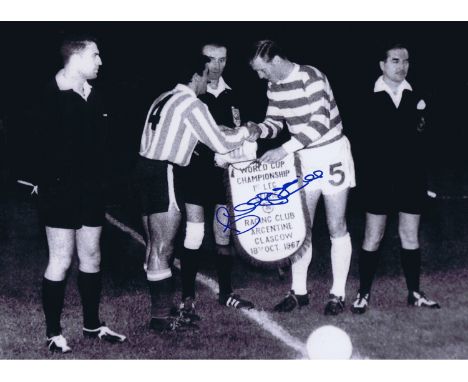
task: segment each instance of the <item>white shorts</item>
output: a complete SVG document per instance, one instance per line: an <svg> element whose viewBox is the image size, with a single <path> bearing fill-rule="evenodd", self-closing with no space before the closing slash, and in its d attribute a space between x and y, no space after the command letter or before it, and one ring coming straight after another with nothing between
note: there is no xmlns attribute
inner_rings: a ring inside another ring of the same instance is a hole
<svg viewBox="0 0 468 382"><path fill-rule="evenodd" d="M297 152L301 165L302 177L312 173L317 170L321 170L324 176L320 179L316 179L308 184L305 188L306 192L320 189L323 195L331 195L356 186L355 177L354 163L351 151L350 143L346 136L342 136L341 138L334 142L319 147L303 149Z"/></svg>

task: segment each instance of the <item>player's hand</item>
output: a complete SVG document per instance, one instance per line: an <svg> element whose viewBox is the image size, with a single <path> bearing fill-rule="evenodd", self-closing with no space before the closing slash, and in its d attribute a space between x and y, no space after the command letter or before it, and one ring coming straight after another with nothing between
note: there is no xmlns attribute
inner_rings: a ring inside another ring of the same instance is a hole
<svg viewBox="0 0 468 382"><path fill-rule="evenodd" d="M237 134L238 130L238 128L230 128L224 125L218 125L219 128L222 133L226 135L233 135Z"/></svg>
<svg viewBox="0 0 468 382"><path fill-rule="evenodd" d="M241 146L235 149L230 152L229 153L230 158L234 160L239 160L243 157L244 153L243 147Z"/></svg>
<svg viewBox="0 0 468 382"><path fill-rule="evenodd" d="M260 128L256 123L252 122L248 121L250 122L247 122L246 126L249 132L249 137L248 135L247 140L251 142L255 142L259 137L261 133L261 129Z"/></svg>
<svg viewBox="0 0 468 382"><path fill-rule="evenodd" d="M273 163L279 162L281 160L288 155L288 154L285 149L281 146L280 147L268 151L263 154L263 155L259 160L260 162Z"/></svg>

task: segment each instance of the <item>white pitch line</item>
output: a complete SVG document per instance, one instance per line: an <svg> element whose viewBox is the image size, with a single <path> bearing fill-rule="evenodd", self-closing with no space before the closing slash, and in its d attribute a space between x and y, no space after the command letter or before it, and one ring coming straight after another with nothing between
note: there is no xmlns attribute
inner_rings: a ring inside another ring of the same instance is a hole
<svg viewBox="0 0 468 382"><path fill-rule="evenodd" d="M263 329L286 345L299 353L302 358L307 358L306 345L297 338L291 335L289 332L276 322L270 318L267 312L254 309L249 310L241 309L240 310L242 314L259 325ZM106 218L110 223L129 235L138 242L143 245L146 245L142 236L134 230L107 213L106 214ZM214 294L218 294L218 284L212 279L198 272L197 281L198 281L210 289ZM180 264L177 260L175 264L177 268L180 268Z"/></svg>

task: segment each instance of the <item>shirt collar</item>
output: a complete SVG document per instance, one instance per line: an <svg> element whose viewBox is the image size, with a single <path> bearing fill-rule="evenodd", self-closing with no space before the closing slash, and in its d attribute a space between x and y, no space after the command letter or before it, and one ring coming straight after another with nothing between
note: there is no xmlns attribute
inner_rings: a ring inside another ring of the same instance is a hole
<svg viewBox="0 0 468 382"><path fill-rule="evenodd" d="M175 91L179 91L190 94L191 96L196 97L197 97L196 93L189 87L187 85L178 83L174 89Z"/></svg>
<svg viewBox="0 0 468 382"><path fill-rule="evenodd" d="M218 85L217 88L214 89L209 86L207 88L207 92L217 97L225 90L227 89L232 90L230 86L224 81L223 77L220 77L218 81Z"/></svg>
<svg viewBox="0 0 468 382"><path fill-rule="evenodd" d="M86 100L91 92L92 87L86 80L83 84L83 94L82 94L74 88L76 84L64 75L64 70L62 69L56 74L55 79L58 87L60 91L65 91L72 90Z"/></svg>
<svg viewBox="0 0 468 382"><path fill-rule="evenodd" d="M388 93L393 93L393 92L386 82L383 79L383 75L378 78L378 79L375 84L374 88L374 92L386 91ZM398 85L397 93L403 92L403 90L407 90L411 91L413 90L410 84L405 80Z"/></svg>
<svg viewBox="0 0 468 382"><path fill-rule="evenodd" d="M280 84L290 82L293 77L299 72L300 67L298 64L294 63L293 64L293 68L291 72L287 77L282 80L278 81L277 84Z"/></svg>
<svg viewBox="0 0 468 382"><path fill-rule="evenodd" d="M395 106L398 108L401 101L404 90L412 91L413 90L410 84L405 80L399 84L398 88L396 93L394 93L387 83L383 80L383 76L380 76L376 82L374 86L374 93L383 91L387 93L391 98Z"/></svg>

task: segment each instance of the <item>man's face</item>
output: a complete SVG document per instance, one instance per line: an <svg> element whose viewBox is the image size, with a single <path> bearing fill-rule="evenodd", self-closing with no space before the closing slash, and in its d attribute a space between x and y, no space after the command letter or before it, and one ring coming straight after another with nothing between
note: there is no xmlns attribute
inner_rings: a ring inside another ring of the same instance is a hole
<svg viewBox="0 0 468 382"><path fill-rule="evenodd" d="M409 65L409 55L407 50L403 48L404 49L393 49L388 51L386 60L380 62L380 67L383 73L384 79L386 79L396 83L400 83L404 81L408 73Z"/></svg>
<svg viewBox="0 0 468 382"><path fill-rule="evenodd" d="M224 47L217 47L210 45L205 45L202 50L202 54L210 59L210 61L208 64L208 81L217 81L221 77L225 67L227 59L227 49Z"/></svg>
<svg viewBox="0 0 468 382"><path fill-rule="evenodd" d="M251 62L251 66L254 71L256 71L260 79L265 79L269 81L274 83L280 80L278 75L277 64L275 64L275 58L269 62L265 61L262 57L257 56Z"/></svg>
<svg viewBox="0 0 468 382"><path fill-rule="evenodd" d="M102 61L99 55L99 51L97 45L93 42L89 42L84 50L76 54L76 64L79 72L83 77L84 79L89 80L96 78L99 70L99 66L102 66Z"/></svg>

